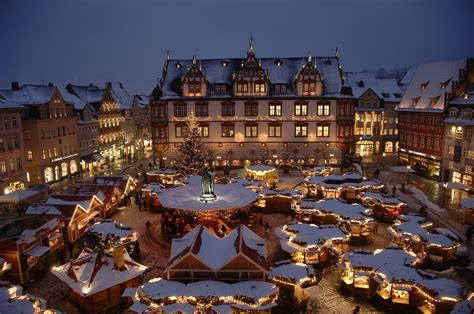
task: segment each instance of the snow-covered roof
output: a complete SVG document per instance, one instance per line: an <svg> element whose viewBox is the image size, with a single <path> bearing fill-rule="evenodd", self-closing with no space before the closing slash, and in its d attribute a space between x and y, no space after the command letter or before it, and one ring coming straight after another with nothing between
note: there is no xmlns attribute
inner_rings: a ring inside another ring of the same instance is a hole
<svg viewBox="0 0 474 314"><path fill-rule="evenodd" d="M52 205L74 205L74 206L78 205L82 207L86 212L89 212L94 199L99 201L99 203L103 203L95 195L73 194L54 194L50 195L45 204Z"/></svg>
<svg viewBox="0 0 474 314"><path fill-rule="evenodd" d="M395 234L403 235L412 236L415 241L419 237L423 241L431 245L437 245L446 248L456 247L459 246L459 243L455 242L445 235L441 234L434 234L429 232L423 228L422 224L426 222L426 219L423 217L415 215L401 215L393 225L388 229Z"/></svg>
<svg viewBox="0 0 474 314"><path fill-rule="evenodd" d="M420 64L417 68L415 73L400 103L397 107L397 110L432 112L443 112L445 109L445 94L451 92L451 87L453 82L458 80L459 70L466 67L466 59L460 59L458 60L442 61Z"/></svg>
<svg viewBox="0 0 474 314"><path fill-rule="evenodd" d="M410 67L403 77L400 82L400 85L404 86L408 86L411 82L415 74L417 67Z"/></svg>
<svg viewBox="0 0 474 314"><path fill-rule="evenodd" d="M26 106L35 105L39 105L49 103L52 98L54 91L55 87L48 85L21 85L18 90L0 90L0 95L7 101L21 105L28 105Z"/></svg>
<svg viewBox="0 0 474 314"><path fill-rule="evenodd" d="M416 259L416 255L408 253L401 249L395 248L386 248L377 250L372 253L364 252L352 252L344 253L341 259L341 263L346 263L347 267L369 269L385 275L385 279L390 282L399 281L404 281L409 282L418 286L424 288L425 292L435 297L451 297L459 300L463 298L464 292L463 287L454 281L440 278L431 273L411 268Z"/></svg>
<svg viewBox="0 0 474 314"><path fill-rule="evenodd" d="M12 192L5 195L0 196L0 203L17 203L23 201L24 201L39 194L41 191L30 189L26 190L21 190Z"/></svg>
<svg viewBox="0 0 474 314"><path fill-rule="evenodd" d="M112 185L100 184L82 184L78 186L77 185L75 193L77 194L84 195L95 195L104 203L108 203L112 201L116 187Z"/></svg>
<svg viewBox="0 0 474 314"><path fill-rule="evenodd" d="M453 99L448 103L451 105L464 105L470 107L469 105L473 105L474 103L474 86L469 86L457 97Z"/></svg>
<svg viewBox="0 0 474 314"><path fill-rule="evenodd" d="M137 102L140 107L145 107L149 105L150 103L150 97L146 95L134 95L134 98Z"/></svg>
<svg viewBox="0 0 474 314"><path fill-rule="evenodd" d="M246 207L251 205L258 199L259 195L251 190L246 188L242 185L237 183L221 184L215 184L213 189L218 199L206 203L199 200L199 198L202 192L201 181L201 177L195 180L191 177L188 185L176 187L172 189L166 190L158 194L158 198L163 207L167 208L193 211L222 210L233 209Z"/></svg>
<svg viewBox="0 0 474 314"><path fill-rule="evenodd" d="M46 222L35 229L29 229L23 230L23 232L18 236L17 243L19 247L23 247L23 246L27 247L32 244L41 240L45 237L45 234L49 234L59 226L61 222L58 218L52 218Z"/></svg>
<svg viewBox="0 0 474 314"><path fill-rule="evenodd" d="M82 86L78 85L74 85L70 84L64 90L68 95L64 98L70 100L74 106L76 110L81 110L88 104L97 104L101 102L103 97L103 90L97 86L91 84L91 85Z"/></svg>
<svg viewBox="0 0 474 314"><path fill-rule="evenodd" d="M287 264L282 264L272 268L269 273L269 279L277 278L284 278L294 283L302 283L310 278L314 276L314 271L313 266L301 263L285 263Z"/></svg>
<svg viewBox="0 0 474 314"><path fill-rule="evenodd" d="M266 71L271 84L287 84L288 96L293 96L297 93L294 89L294 81L297 75L302 68L307 65L308 57L272 58L258 58L263 70ZM223 59L201 59L196 61L210 84L232 84L233 78L233 73L239 71L242 59L240 58L227 58ZM163 73L161 90L163 94L163 98L180 98L181 79L193 63L192 59L181 60L171 59L166 63ZM324 95L339 95L342 87L342 79L339 60L337 57L313 57L312 59L323 80L324 88ZM219 98L223 95L215 95Z"/></svg>
<svg viewBox="0 0 474 314"><path fill-rule="evenodd" d="M362 198L375 199L379 201L383 204L392 205L404 205L406 204L399 199L400 198L395 197L391 197L388 195L382 193L372 192L366 192L361 195Z"/></svg>
<svg viewBox="0 0 474 314"><path fill-rule="evenodd" d="M133 231L130 227L125 226L122 224L112 220L103 220L97 222L88 228L87 231L89 233L94 233L100 236L104 241L108 238L128 239L130 238L135 240L138 235L137 233Z"/></svg>
<svg viewBox="0 0 474 314"><path fill-rule="evenodd" d="M44 299L28 294L24 295L22 286L14 285L4 281L0 281L0 313L11 313L34 314L41 312L42 313L47 309L46 302ZM49 313L59 313L52 309L48 309Z"/></svg>
<svg viewBox="0 0 474 314"><path fill-rule="evenodd" d="M139 309L139 312L144 312L167 308L174 304L189 304L188 302L195 304L197 299L198 306L203 306L203 310L211 305L222 305L222 300L225 300L225 305L232 306L236 306L238 301L239 306L247 306L256 310L260 306L270 305L270 307L275 305L273 302L277 294L277 287L271 283L260 281L244 281L231 284L218 281L209 281L211 280L198 281L186 284L154 277L153 279L141 286L135 289L136 293L131 292L127 292L127 295L132 295L135 304L140 303L142 299L151 300L155 303L144 307L132 307L131 310ZM147 301L141 304L149 304Z"/></svg>
<svg viewBox="0 0 474 314"><path fill-rule="evenodd" d="M126 282L143 274L147 267L136 262L131 259L126 250L121 248L123 252L125 262L123 267L119 269L115 267L113 255L109 252L94 252L88 249L84 249L78 258L58 267L53 267L51 272L55 275L72 289L80 295L85 296L89 296L119 284Z"/></svg>
<svg viewBox="0 0 474 314"><path fill-rule="evenodd" d="M333 225L324 225L318 226L313 224L309 224L297 222L293 222L275 229L275 233L280 239L280 243L283 250L291 254L298 251L330 245L334 239L335 240L347 241L349 237L339 228Z"/></svg>
<svg viewBox="0 0 474 314"><path fill-rule="evenodd" d="M113 185L118 188L123 192L126 192L127 188L128 187L130 183L135 182L133 178L131 176L125 175L117 175L113 176L95 176L93 179L93 184L108 185Z"/></svg>
<svg viewBox="0 0 474 314"><path fill-rule="evenodd" d="M465 301L457 303L454 307L450 313L451 314L466 314L473 313L474 311L474 300L465 300Z"/></svg>
<svg viewBox="0 0 474 314"><path fill-rule="evenodd" d="M361 97L366 91L371 90L381 99L386 101L399 102L402 96L402 92L398 84L396 79L377 79L374 72L350 72L346 74L347 79L347 83L352 89L352 93L355 98Z"/></svg>
<svg viewBox="0 0 474 314"><path fill-rule="evenodd" d="M25 213L28 214L37 214L56 215L61 215L62 213L56 206L48 204L42 203L35 203L29 205Z"/></svg>
<svg viewBox="0 0 474 314"><path fill-rule="evenodd" d="M371 187L382 188L383 184L378 181L366 181L362 174L356 173L345 173L347 174L339 175L333 174L326 176L318 176L318 175L306 178L305 180L310 184L315 184L326 188L335 189L345 187L360 188L367 187Z"/></svg>
<svg viewBox="0 0 474 314"><path fill-rule="evenodd" d="M344 219L349 219L353 220L362 219L366 219L369 211L367 208L359 204L348 204L342 201L335 199L325 199L317 202L304 200L297 204L296 209L297 212L303 212L319 214L332 213L339 216Z"/></svg>
<svg viewBox="0 0 474 314"><path fill-rule="evenodd" d="M266 268L266 254L265 241L251 230L244 225L240 225L222 238L218 237L207 228L201 225L199 225L181 238L172 241L170 258L167 269L178 263L184 257L191 254L206 265L213 270L219 270L240 254L244 255L262 268Z"/></svg>
<svg viewBox="0 0 474 314"><path fill-rule="evenodd" d="M0 90L0 109L14 109L19 110L25 107L22 106L22 105L17 104L10 100L8 101L2 98L2 94Z"/></svg>

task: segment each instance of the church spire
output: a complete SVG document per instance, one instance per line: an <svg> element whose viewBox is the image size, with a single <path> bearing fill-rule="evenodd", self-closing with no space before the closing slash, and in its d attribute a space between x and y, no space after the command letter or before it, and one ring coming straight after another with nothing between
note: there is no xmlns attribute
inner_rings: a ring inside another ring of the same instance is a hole
<svg viewBox="0 0 474 314"><path fill-rule="evenodd" d="M253 36L251 33L250 37L248 51L248 53L253 53L254 48L253 47Z"/></svg>

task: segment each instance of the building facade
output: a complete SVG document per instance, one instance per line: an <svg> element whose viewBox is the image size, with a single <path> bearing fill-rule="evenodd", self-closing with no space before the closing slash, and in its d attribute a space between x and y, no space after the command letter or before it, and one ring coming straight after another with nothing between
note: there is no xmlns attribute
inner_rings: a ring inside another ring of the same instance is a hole
<svg viewBox="0 0 474 314"><path fill-rule="evenodd" d="M473 186L474 164L474 121L473 117L474 113L474 58L468 60L467 68L461 72L459 83L454 86L454 94L460 95L449 101L446 116L444 120L444 143L442 167L445 181L454 182L460 182L468 186Z"/></svg>
<svg viewBox="0 0 474 314"><path fill-rule="evenodd" d="M77 119L74 114L73 106L65 101L58 88L52 85L24 85L20 87L17 83L13 83L12 90L1 91L6 98L14 103L25 106L22 118L24 144L24 152L26 159L26 166L27 174L30 178L31 183L50 183L60 180L78 172L79 162L77 127Z"/></svg>
<svg viewBox="0 0 474 314"><path fill-rule="evenodd" d="M0 195L4 195L19 190L24 190L28 183L28 178L26 177L25 160L22 123L21 118L22 106L9 103L0 98Z"/></svg>
<svg viewBox="0 0 474 314"><path fill-rule="evenodd" d="M351 86L353 96L357 98L357 103L355 115L354 134L356 137L355 152L362 156L369 156L374 154L389 153L393 153L398 151L399 142L398 137L398 116L395 108L399 103L402 97L402 93L397 83L396 79L376 79L374 72L363 72L359 73L347 73L348 84Z"/></svg>
<svg viewBox="0 0 474 314"><path fill-rule="evenodd" d="M460 74L466 67L466 59L450 61L444 61L422 64L418 66L410 83L397 109L399 117L399 131L400 141L399 160L402 165L407 165L420 174L432 179L441 180L443 174L441 170L443 154L443 122L445 110L450 97L457 97L461 93L454 89L460 78Z"/></svg>
<svg viewBox="0 0 474 314"><path fill-rule="evenodd" d="M143 95L135 95L134 97L132 111L132 116L135 122L136 128L135 139L137 142L136 144L138 149L146 149L148 150L152 148L151 127L150 102L150 97Z"/></svg>
<svg viewBox="0 0 474 314"><path fill-rule="evenodd" d="M153 144L163 161L172 165L178 157L177 149L183 138L186 122L193 113L196 118L204 141L210 149L213 166L240 166L255 163L271 163L290 162L304 164L340 164L343 156L349 150L352 143L353 109L354 103L349 95L343 95L343 74L339 57L257 58L251 44L244 59L171 60L167 57L159 85L154 90L151 98L152 130Z"/></svg>

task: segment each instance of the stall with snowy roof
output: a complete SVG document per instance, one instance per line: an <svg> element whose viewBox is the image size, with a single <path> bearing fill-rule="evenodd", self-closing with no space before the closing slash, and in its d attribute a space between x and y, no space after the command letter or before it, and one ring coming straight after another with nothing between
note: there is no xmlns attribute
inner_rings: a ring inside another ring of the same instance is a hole
<svg viewBox="0 0 474 314"><path fill-rule="evenodd" d="M246 172L246 178L251 179L249 180L261 181L265 182L271 185L272 184L277 183L279 179L278 170L274 167L269 165L265 165L261 164L263 165L255 165L249 166L245 168Z"/></svg>
<svg viewBox="0 0 474 314"><path fill-rule="evenodd" d="M182 213L191 213L197 217L197 222L208 226L218 230L218 225L224 224L232 228L239 223L236 212L248 212L250 208L254 206L259 196L258 194L247 188L237 181L226 184L217 184L213 185L213 191L215 196L211 199L204 199L200 196L204 194L202 176L192 176L185 181L183 180L184 185L175 187L176 188L166 190L157 195L159 201L163 208L170 211L176 211Z"/></svg>
<svg viewBox="0 0 474 314"><path fill-rule="evenodd" d="M122 195L122 191L113 185L99 184L81 184L76 187L75 194L86 195L95 195L103 204L103 211L101 215L103 217L109 217L118 209L119 201Z"/></svg>
<svg viewBox="0 0 474 314"><path fill-rule="evenodd" d="M354 294L363 295L376 299L393 310L402 310L426 313L449 313L455 304L465 299L466 294L465 288L451 280L439 278L434 274L413 268L417 258L415 254L407 252L399 248L391 248L379 249L372 252L362 251L346 253L341 258L340 265L343 270L341 277L342 288Z"/></svg>
<svg viewBox="0 0 474 314"><path fill-rule="evenodd" d="M51 216L61 216L65 220L67 231L67 238L68 242L73 243L83 235L88 225L97 217L101 216L103 206L102 201L95 195L62 194L54 194L56 195L51 195L45 203L32 204L26 209L26 214L39 214Z"/></svg>
<svg viewBox="0 0 474 314"><path fill-rule="evenodd" d="M136 190L136 181L131 176L125 175L118 175L116 176L96 176L94 177L92 182L93 184L108 185L112 185L118 188L122 193L122 197L131 193Z"/></svg>
<svg viewBox="0 0 474 314"><path fill-rule="evenodd" d="M37 297L30 294L23 294L23 288L20 286L11 284L10 282L0 281L0 312L7 313L38 314L36 313L51 314L60 313L53 309L48 309L47 305L45 300Z"/></svg>
<svg viewBox="0 0 474 314"><path fill-rule="evenodd" d="M220 238L209 229L202 225L199 225L183 237L172 241L170 259L163 273L168 280L193 281L207 279L213 279L231 282L246 280L265 280L267 275L267 269L265 241L251 230L244 225L240 225L234 229L224 237Z"/></svg>
<svg viewBox="0 0 474 314"><path fill-rule="evenodd" d="M305 183L308 189L308 197L314 197L318 199L325 198L341 198L348 201L356 201L360 193L369 191L373 191L377 192L383 189L384 185L378 181L367 181L360 173L347 173L340 175L333 174L326 176L313 176L305 179Z"/></svg>
<svg viewBox="0 0 474 314"><path fill-rule="evenodd" d="M470 225L474 225L474 198L466 198L462 200L461 199L460 205L464 208L465 214L465 223Z"/></svg>
<svg viewBox="0 0 474 314"><path fill-rule="evenodd" d="M264 189L258 191L259 197L257 205L263 209L265 213L276 213L289 214L291 213L292 203L299 202L302 196L298 191L292 190L274 190Z"/></svg>
<svg viewBox="0 0 474 314"><path fill-rule="evenodd" d="M363 205L371 209L373 213L373 217L384 222L391 222L397 217L402 214L405 209L407 208L407 204L402 201L396 197L391 197L388 195L376 192L366 192L359 195Z"/></svg>
<svg viewBox="0 0 474 314"><path fill-rule="evenodd" d="M348 204L343 201L334 199L326 199L315 202L311 200L302 200L301 202L293 204L296 220L307 223L312 223L318 225L325 225L329 224L341 226L341 227L346 229L349 235L349 241L354 242L364 242L370 234L374 224L374 219L371 218L372 212L367 208L359 204Z"/></svg>
<svg viewBox="0 0 474 314"><path fill-rule="evenodd" d="M428 221L425 217L417 215L410 214L408 215L401 215L388 230L393 236L393 242L400 246L405 250L416 253L419 258L419 262L425 267L440 270L448 268L452 265L455 259L456 250L460 247L460 243L444 234L432 233L428 231L432 228L432 223Z"/></svg>
<svg viewBox="0 0 474 314"><path fill-rule="evenodd" d="M307 289L317 284L317 279L312 266L302 263L294 263L290 261L282 261L270 269L269 278L279 289L279 298L288 298L293 300L293 307L300 307L305 305L309 297L308 298Z"/></svg>
<svg viewBox="0 0 474 314"><path fill-rule="evenodd" d="M290 223L276 228L275 233L280 240L280 244L283 251L289 254L294 262L309 264L325 264L333 262L337 262L339 255L343 253L347 250L349 237L346 233L334 225L318 225L295 222Z"/></svg>
<svg viewBox="0 0 474 314"><path fill-rule="evenodd" d="M152 209L158 209L162 206L158 198L158 194L166 190L166 187L160 183L156 182L155 182L144 185L141 190L142 192L142 197L144 197L149 205Z"/></svg>
<svg viewBox="0 0 474 314"><path fill-rule="evenodd" d="M95 247L98 240L105 249L112 249L112 248L120 245L126 248L128 252L134 259L138 260L140 257L139 234L131 228L111 219L104 219L97 221L86 230L86 237L93 238L93 240L89 239L90 245Z"/></svg>
<svg viewBox="0 0 474 314"><path fill-rule="evenodd" d="M274 284L260 281L244 281L231 284L218 281L203 280L186 284L180 282L167 280L160 278L154 278L136 289L128 289L124 292L123 297L132 298L133 304L128 310L138 313L173 313L177 311L181 313L194 313L195 311L201 313L271 313L271 309L276 306L278 294L278 289Z"/></svg>
<svg viewBox="0 0 474 314"><path fill-rule="evenodd" d="M85 248L78 258L63 265L52 268L51 272L68 286L69 294L70 298L78 304L89 313L98 313L116 306L120 305L122 301L122 295L127 288L137 287L140 283L140 278L147 268L131 259L124 247L119 246L111 250L93 250Z"/></svg>
<svg viewBox="0 0 474 314"><path fill-rule="evenodd" d="M181 174L177 169L171 168L167 168L163 169L153 170L146 171L147 183L157 182L167 187L172 187L179 178L183 176Z"/></svg>
<svg viewBox="0 0 474 314"><path fill-rule="evenodd" d="M333 171L334 169L330 166L315 166L317 167L306 168L302 169L304 170L302 171L305 178L309 178L315 176L326 176L330 175Z"/></svg>
<svg viewBox="0 0 474 314"><path fill-rule="evenodd" d="M64 227L64 220L60 217L54 217L39 215L22 216L10 221L2 226L4 232L0 241L0 256L6 263L10 264L10 268L6 274L6 278L10 281L17 284L23 284L39 274L45 271L51 262L59 259L64 258L65 252L62 230Z"/></svg>

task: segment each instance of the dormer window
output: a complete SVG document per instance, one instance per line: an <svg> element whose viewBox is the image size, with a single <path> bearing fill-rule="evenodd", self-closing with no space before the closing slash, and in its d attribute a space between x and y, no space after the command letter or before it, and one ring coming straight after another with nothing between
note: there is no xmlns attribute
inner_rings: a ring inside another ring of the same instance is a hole
<svg viewBox="0 0 474 314"><path fill-rule="evenodd" d="M275 84L274 87L274 93L277 94L286 94L287 92L287 85L285 84Z"/></svg>
<svg viewBox="0 0 474 314"><path fill-rule="evenodd" d="M312 95L316 95L316 82L303 82L303 95L308 96Z"/></svg>
<svg viewBox="0 0 474 314"><path fill-rule="evenodd" d="M362 87L360 88L364 87L365 83L364 85L364 81L361 80L357 82L358 87Z"/></svg>
<svg viewBox="0 0 474 314"><path fill-rule="evenodd" d="M181 64L179 61L175 63L177 64L175 65L177 69L180 69L182 65Z"/></svg>
<svg viewBox="0 0 474 314"><path fill-rule="evenodd" d="M215 84L214 87L214 94L218 95L222 95L227 93L227 85L225 84Z"/></svg>
<svg viewBox="0 0 474 314"><path fill-rule="evenodd" d="M447 79L449 80L440 83L440 85L441 89L445 89L448 85L451 80L452 79Z"/></svg>
<svg viewBox="0 0 474 314"><path fill-rule="evenodd" d="M430 98L430 105L433 105L431 106L435 105L440 97L441 96L437 96L437 97Z"/></svg>
<svg viewBox="0 0 474 314"><path fill-rule="evenodd" d="M463 118L466 119L472 119L472 112L467 110L463 112Z"/></svg>
<svg viewBox="0 0 474 314"><path fill-rule="evenodd" d="M412 101L412 105L417 105L420 98L421 97L415 97L417 98L413 98Z"/></svg>
<svg viewBox="0 0 474 314"><path fill-rule="evenodd" d="M237 92L240 93L248 93L248 84L246 83L238 83L237 86Z"/></svg>
<svg viewBox="0 0 474 314"><path fill-rule="evenodd" d="M201 83L189 83L188 88L188 96L192 97L201 96Z"/></svg>
<svg viewBox="0 0 474 314"><path fill-rule="evenodd" d="M257 83L253 86L255 86L255 92L258 93L264 93L266 91L265 84L263 83Z"/></svg>
<svg viewBox="0 0 474 314"><path fill-rule="evenodd" d="M449 117L452 118L457 118L458 114L458 112L455 108L454 110L450 110L449 113Z"/></svg>
<svg viewBox="0 0 474 314"><path fill-rule="evenodd" d="M390 94L388 93L382 93L382 96L385 98L389 98L390 96Z"/></svg>
<svg viewBox="0 0 474 314"><path fill-rule="evenodd" d="M466 101L469 97L469 94L468 93L464 93L463 97Z"/></svg>
<svg viewBox="0 0 474 314"><path fill-rule="evenodd" d="M246 60L242 60L240 68L233 74L234 88L234 96L267 96L267 73L262 69L261 61L257 60L255 54L252 49L249 48Z"/></svg>
<svg viewBox="0 0 474 314"><path fill-rule="evenodd" d="M427 87L429 83L429 81L426 82L421 84L420 86L421 90L425 90Z"/></svg>
<svg viewBox="0 0 474 314"><path fill-rule="evenodd" d="M402 98L402 94L400 93L394 93L395 98Z"/></svg>
<svg viewBox="0 0 474 314"><path fill-rule="evenodd" d="M320 74L313 63L311 56L308 56L308 60L307 60L306 64L303 64L301 69L297 75L296 80L297 94L305 96L317 96L322 95L323 89L322 79Z"/></svg>
<svg viewBox="0 0 474 314"><path fill-rule="evenodd" d="M191 67L189 67L181 79L182 85L183 96L188 97L207 97L207 79L201 68L198 64L197 59L193 58Z"/></svg>

